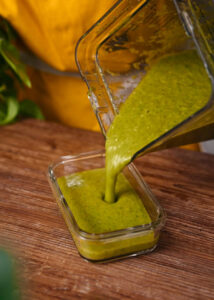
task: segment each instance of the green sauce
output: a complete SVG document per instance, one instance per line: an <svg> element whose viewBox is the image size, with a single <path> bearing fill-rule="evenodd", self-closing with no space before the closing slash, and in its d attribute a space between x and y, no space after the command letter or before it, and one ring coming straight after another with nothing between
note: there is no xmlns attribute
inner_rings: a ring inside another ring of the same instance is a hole
<svg viewBox="0 0 214 300"><path fill-rule="evenodd" d="M80 254L87 259L94 261L103 261L109 259L146 251L151 251L157 244L159 233L154 231L153 229L141 230L135 233L130 233L127 228L138 226L151 223L151 219L144 206L142 201L131 186L129 182L122 173L118 175L115 192L117 201L111 204L104 201L105 181L105 169L92 169L94 170L85 171L58 178L57 181L61 191L71 211L79 229L90 234L90 238L85 238L70 226L70 216L68 222L67 215L63 209L62 212L67 223ZM126 229L126 233L123 233L123 236L114 236L113 232L118 232L123 229ZM94 237L94 234L108 235L112 236L106 239L101 237L98 238Z"/></svg>
<svg viewBox="0 0 214 300"><path fill-rule="evenodd" d="M106 148L106 185L105 200L110 203L115 202L114 189L117 176L124 167L133 159L134 155L150 143L189 117L200 109L205 106L209 99L211 92L211 84L205 69L200 59L195 51L188 51L178 54L164 57L157 62L146 75L122 106L119 113L115 118L107 133Z"/></svg>
<svg viewBox="0 0 214 300"><path fill-rule="evenodd" d="M110 204L104 201L105 181L105 169L96 169L73 174L65 177L58 178L58 183L63 194L68 203L74 217L80 229L86 232L99 234L102 233L114 231L127 228L151 223L151 220L143 205L141 200L123 174L119 174L116 185L116 189L115 191L117 202Z"/></svg>
<svg viewBox="0 0 214 300"><path fill-rule="evenodd" d="M137 152L203 107L208 102L211 91L211 85L205 69L195 51L188 51L182 53L162 58L149 70L141 82L122 106L119 113L115 118L107 134L106 147L106 169L97 169L74 174L64 177L58 178L58 184L80 229L88 233L96 234L115 231L126 228L151 223L151 219L142 202L125 177L120 172L133 158ZM97 242L90 242L83 239L79 240L73 235L80 253L87 258L97 260L150 248L154 246L158 237L151 231L146 235L124 240L113 244L101 244Z"/></svg>

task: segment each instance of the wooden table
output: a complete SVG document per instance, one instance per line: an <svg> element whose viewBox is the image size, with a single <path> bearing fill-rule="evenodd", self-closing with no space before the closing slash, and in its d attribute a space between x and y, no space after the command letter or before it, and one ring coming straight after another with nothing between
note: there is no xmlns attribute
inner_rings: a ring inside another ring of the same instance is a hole
<svg viewBox="0 0 214 300"><path fill-rule="evenodd" d="M0 128L0 241L1 245L11 249L19 267L19 274L22 281L21 287L23 298L28 300L59 299L157 299L214 299L214 156L180 149L168 150L148 155L137 162L139 169L166 211L168 216L166 226L162 233L158 249L151 254L107 264L94 264L84 261L78 254L73 241L61 216L48 184L46 175L48 164L60 156L94 149L103 148L103 138L100 134L66 127L53 123L29 120L12 125Z"/></svg>

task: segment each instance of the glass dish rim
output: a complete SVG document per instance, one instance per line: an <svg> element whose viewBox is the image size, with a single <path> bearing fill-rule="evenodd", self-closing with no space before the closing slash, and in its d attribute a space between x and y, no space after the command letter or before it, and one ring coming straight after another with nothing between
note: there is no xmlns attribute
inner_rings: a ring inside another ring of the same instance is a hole
<svg viewBox="0 0 214 300"><path fill-rule="evenodd" d="M141 233L148 234L151 230L155 231L159 230L164 226L166 218L166 214L165 212L155 197L137 169L132 162L128 166L129 170L134 173L138 182L146 188L147 192L156 206L158 211L158 215L157 220L148 224L136 226L114 231L97 234L95 233L89 233L84 231L80 229L70 209L66 200L63 195L57 182L54 170L60 165L64 165L68 162L93 158L100 157L105 157L105 153L103 149L88 152L84 152L76 154L71 155L61 156L56 160L49 165L47 174L49 182L54 193L57 197L57 202L60 201L60 204L63 208L63 210L66 214L67 220L74 231L81 239L95 241L99 241L123 237L126 237L130 235L137 235ZM70 223L70 217L73 220Z"/></svg>

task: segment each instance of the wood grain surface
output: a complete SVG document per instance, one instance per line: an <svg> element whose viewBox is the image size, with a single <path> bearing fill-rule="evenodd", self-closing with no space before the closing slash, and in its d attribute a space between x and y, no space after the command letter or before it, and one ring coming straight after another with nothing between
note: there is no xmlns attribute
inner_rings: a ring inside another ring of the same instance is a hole
<svg viewBox="0 0 214 300"><path fill-rule="evenodd" d="M167 223L162 233L158 249L150 254L106 264L95 264L84 261L78 254L73 241L62 218L47 181L46 173L48 165L57 158L62 155L74 154L104 147L103 137L98 133L69 128L58 124L31 120L0 128L0 244L12 252L15 257L23 299L31 300L56 299L151 299L174 299L214 299L214 156L180 149L167 150L147 155L137 161L138 168L167 213Z"/></svg>

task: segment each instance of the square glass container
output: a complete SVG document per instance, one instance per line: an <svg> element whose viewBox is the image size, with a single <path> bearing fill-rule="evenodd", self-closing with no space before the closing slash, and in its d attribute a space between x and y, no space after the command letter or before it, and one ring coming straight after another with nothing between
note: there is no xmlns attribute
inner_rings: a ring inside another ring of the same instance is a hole
<svg viewBox="0 0 214 300"><path fill-rule="evenodd" d="M177 54L184 51L195 50L207 73L212 90L206 102L195 111L190 111L178 122L144 146L138 153L143 153L165 148L197 142L214 138L214 96L213 92L214 80L214 1L199 0L119 0L115 4L78 42L76 49L76 61L80 71L89 89L89 97L103 134L106 134L116 114L120 112L121 106L157 61L165 56ZM157 95L161 92L161 87L153 87ZM156 100L156 106L158 106L160 100Z"/></svg>
<svg viewBox="0 0 214 300"><path fill-rule="evenodd" d="M126 177L139 196L145 208L151 219L151 223L139 226L127 228L120 230L98 234L88 233L80 229L70 208L68 203L63 194L57 182L57 178L84 171L101 168L105 168L105 155L103 151L96 151L94 152L86 153L70 156L61 157L49 167L48 176L50 184L58 205L60 209L75 243L80 255L87 260L95 262L103 262L146 253L153 251L156 248L159 237L160 231L164 224L165 220L165 213L145 182L135 167L133 163L127 166L123 172Z"/></svg>

